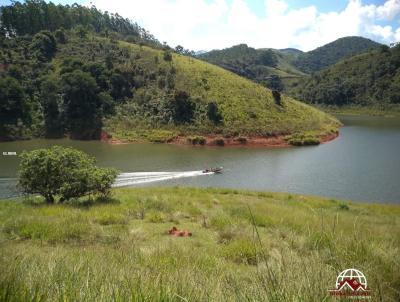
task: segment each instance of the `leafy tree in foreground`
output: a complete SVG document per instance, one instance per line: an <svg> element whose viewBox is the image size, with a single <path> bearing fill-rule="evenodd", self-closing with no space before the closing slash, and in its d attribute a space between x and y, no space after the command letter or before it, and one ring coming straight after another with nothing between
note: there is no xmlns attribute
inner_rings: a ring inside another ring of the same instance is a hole
<svg viewBox="0 0 400 302"><path fill-rule="evenodd" d="M59 146L55 146L49 149L40 149L22 153L19 174L19 185L25 193L32 194L39 194L43 196L47 203L54 203L56 198L59 197L59 201L62 202L72 198L80 197L91 194L99 194L104 196L108 195L112 184L118 172L114 169L96 167L94 158L81 151L70 148L64 148Z"/></svg>

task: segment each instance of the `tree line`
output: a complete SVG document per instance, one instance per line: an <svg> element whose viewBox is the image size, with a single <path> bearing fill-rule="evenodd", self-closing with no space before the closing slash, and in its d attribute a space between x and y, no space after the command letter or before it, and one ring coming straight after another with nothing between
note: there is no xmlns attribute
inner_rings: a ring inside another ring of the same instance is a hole
<svg viewBox="0 0 400 302"><path fill-rule="evenodd" d="M71 29L78 26L81 26L87 29L106 36L110 34L116 34L122 39L127 39L133 42L140 42L150 44L154 46L161 46L160 42L151 34L146 30L130 20L119 15L118 13L112 14L98 10L95 6L87 7L78 4L68 5L56 5L51 2L47 3L42 0L27 0L23 2L13 1L11 5L0 7L0 15L1 25L0 30L2 35L13 36L33 35L42 30L48 30L53 32L59 29Z"/></svg>

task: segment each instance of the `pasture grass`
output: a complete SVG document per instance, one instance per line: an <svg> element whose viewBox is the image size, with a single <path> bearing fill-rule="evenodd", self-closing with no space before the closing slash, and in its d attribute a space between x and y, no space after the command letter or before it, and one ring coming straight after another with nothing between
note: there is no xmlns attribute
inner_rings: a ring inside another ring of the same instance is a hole
<svg viewBox="0 0 400 302"><path fill-rule="evenodd" d="M400 207L395 205L366 204L308 196L280 193L254 192L223 189L153 188L115 189L111 200L75 200L65 204L46 205L38 198L0 201L0 301L331 301L327 290L334 287L337 274L346 268L356 268L365 273L373 296L371 301L400 301ZM165 234L173 226L193 232L193 237L173 237Z"/></svg>

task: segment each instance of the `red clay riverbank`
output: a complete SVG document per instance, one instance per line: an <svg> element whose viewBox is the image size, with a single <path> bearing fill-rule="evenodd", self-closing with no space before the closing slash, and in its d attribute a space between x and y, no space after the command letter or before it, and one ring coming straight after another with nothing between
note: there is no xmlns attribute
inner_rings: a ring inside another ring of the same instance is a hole
<svg viewBox="0 0 400 302"><path fill-rule="evenodd" d="M291 145L285 140L285 136L257 137L245 137L245 140L236 138L222 138L219 136L207 135L209 136L202 136L206 140L201 146L224 146L233 147L237 146L258 147L291 147ZM103 131L101 136L101 140L110 144L118 145L122 144L139 143L141 142L133 142L120 140L112 138L110 135ZM189 142L187 137L179 136L168 143L168 144L181 145L194 145ZM333 140L339 136L339 132L335 133L331 133L321 138L321 144L326 143Z"/></svg>

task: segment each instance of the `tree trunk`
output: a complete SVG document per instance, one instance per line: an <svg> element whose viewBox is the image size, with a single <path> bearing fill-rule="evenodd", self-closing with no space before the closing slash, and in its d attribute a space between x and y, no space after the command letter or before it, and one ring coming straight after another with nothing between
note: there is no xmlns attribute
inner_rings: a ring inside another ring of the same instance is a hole
<svg viewBox="0 0 400 302"><path fill-rule="evenodd" d="M54 199L53 195L49 194L48 194L44 196L46 197L45 198L47 203L50 204L54 203Z"/></svg>

